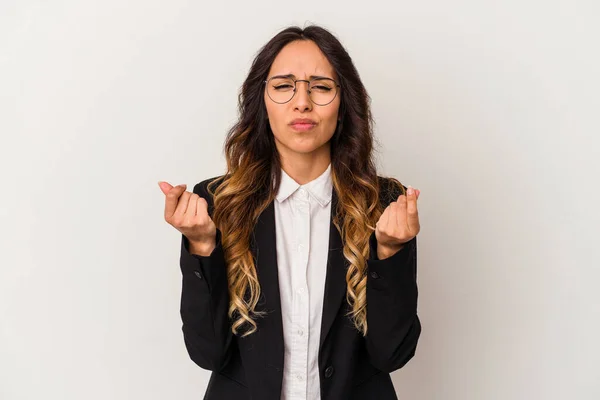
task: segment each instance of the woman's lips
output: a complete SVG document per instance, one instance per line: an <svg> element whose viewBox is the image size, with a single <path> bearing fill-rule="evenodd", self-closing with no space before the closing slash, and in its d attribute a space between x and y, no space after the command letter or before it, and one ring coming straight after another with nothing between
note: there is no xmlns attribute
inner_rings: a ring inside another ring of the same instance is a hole
<svg viewBox="0 0 600 400"><path fill-rule="evenodd" d="M307 123L294 123L296 124L291 124L291 126L294 130L301 131L307 131L315 127L316 125L317 124Z"/></svg>

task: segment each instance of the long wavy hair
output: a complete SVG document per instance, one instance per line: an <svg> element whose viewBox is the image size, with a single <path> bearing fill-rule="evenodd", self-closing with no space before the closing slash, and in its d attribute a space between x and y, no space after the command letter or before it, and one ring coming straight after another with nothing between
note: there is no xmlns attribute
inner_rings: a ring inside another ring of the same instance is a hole
<svg viewBox="0 0 600 400"><path fill-rule="evenodd" d="M282 30L260 49L239 92L238 101L239 120L229 129L224 146L227 170L223 176L212 181L208 188L214 199L213 221L222 234L221 239L226 262L230 302L228 312L234 335L244 329L244 337L257 330L256 318L263 317L265 313L256 309L261 290L251 250L251 235L259 216L275 198L281 182L281 161L267 117L263 83L277 54L290 42L301 40L311 40L319 47L333 67L339 79L341 96L337 127L331 139L331 174L333 187L338 197L337 206L333 213L333 221L343 241L343 254L349 265L346 275L346 299L351 306L348 314L355 326L365 336L367 332L366 303L366 272L370 249L369 240L386 205L380 198L381 183L376 170L373 154L373 122L370 106L370 98L348 53L334 35L322 27L312 25L305 28L294 26ZM386 183L395 186L395 192L405 192L401 183L393 178L384 178Z"/></svg>

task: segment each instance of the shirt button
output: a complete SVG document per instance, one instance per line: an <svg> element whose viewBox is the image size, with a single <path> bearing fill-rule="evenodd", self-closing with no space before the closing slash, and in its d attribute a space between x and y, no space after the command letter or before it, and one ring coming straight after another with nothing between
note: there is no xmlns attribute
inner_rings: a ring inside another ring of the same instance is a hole
<svg viewBox="0 0 600 400"><path fill-rule="evenodd" d="M304 287L301 287L297 289L297 292L300 294L304 293Z"/></svg>
<svg viewBox="0 0 600 400"><path fill-rule="evenodd" d="M298 381L299 380L303 380L303 376L299 374L297 376Z"/></svg>
<svg viewBox="0 0 600 400"><path fill-rule="evenodd" d="M372 278L376 279L379 278L379 274L378 276L377 272L373 271L371 273Z"/></svg>
<svg viewBox="0 0 600 400"><path fill-rule="evenodd" d="M303 251L303 245L301 244L299 245L298 246L298 251Z"/></svg>
<svg viewBox="0 0 600 400"><path fill-rule="evenodd" d="M303 330L301 329L298 330L298 335L301 336L303 335Z"/></svg>
<svg viewBox="0 0 600 400"><path fill-rule="evenodd" d="M325 377L327 378L331 377L334 371L334 370L333 366L330 366L326 368L325 373Z"/></svg>

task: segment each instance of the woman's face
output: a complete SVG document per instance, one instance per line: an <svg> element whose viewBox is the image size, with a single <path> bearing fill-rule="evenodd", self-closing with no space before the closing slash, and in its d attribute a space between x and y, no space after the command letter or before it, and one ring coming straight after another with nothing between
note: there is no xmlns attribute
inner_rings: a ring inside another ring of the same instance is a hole
<svg viewBox="0 0 600 400"><path fill-rule="evenodd" d="M269 96L265 86L264 97L270 126L275 138L276 145L280 154L299 153L311 153L330 149L328 143L335 131L340 103L340 87L334 100L323 106L315 104L308 95L308 82L296 82L297 91L289 102L282 104L274 102ZM276 57L269 71L267 79L277 75L293 74L292 78L298 79L309 80L311 76L321 76L333 79L337 82L337 77L332 66L315 43L309 40L299 40L287 44ZM312 119L315 125L296 125L292 123L295 119ZM274 86L274 81L270 81L267 85Z"/></svg>

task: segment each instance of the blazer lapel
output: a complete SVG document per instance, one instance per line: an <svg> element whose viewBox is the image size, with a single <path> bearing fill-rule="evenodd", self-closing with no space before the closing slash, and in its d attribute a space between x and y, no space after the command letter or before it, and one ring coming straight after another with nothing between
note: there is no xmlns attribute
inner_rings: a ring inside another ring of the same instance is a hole
<svg viewBox="0 0 600 400"><path fill-rule="evenodd" d="M274 202L271 202L259 217L253 233L253 247L258 278L261 286L261 295L257 309L267 311L269 316L260 320L259 326L265 327L260 336L264 350L266 366L271 367L277 381L280 385L283 377L284 353L283 332L276 248L276 229L274 209ZM346 271L346 261L343 255L343 246L341 237L333 222L333 217L338 200L335 190L333 190L331 204L329 240L329 248L326 267L326 276L319 346L319 353L341 305L346 289L345 275Z"/></svg>
<svg viewBox="0 0 600 400"><path fill-rule="evenodd" d="M321 353L321 349L336 316L342 301L346 292L346 284L345 279L346 269L346 261L343 255L343 245L341 236L337 229L333 223L333 217L338 200L335 190L333 190L331 204L330 222L329 243L329 248L326 269L327 267L324 295L323 308L319 346L319 353Z"/></svg>
<svg viewBox="0 0 600 400"><path fill-rule="evenodd" d="M258 319L260 346L263 350L263 355L269 377L268 381L270 385L274 385L274 391L280 394L283 376L284 356L284 348L282 318L278 274L276 247L274 204L272 201L258 218L253 234L254 240L253 247L258 278L261 290L261 295L256 309L269 313L266 317Z"/></svg>

